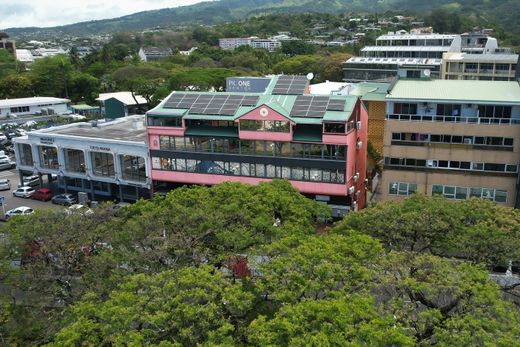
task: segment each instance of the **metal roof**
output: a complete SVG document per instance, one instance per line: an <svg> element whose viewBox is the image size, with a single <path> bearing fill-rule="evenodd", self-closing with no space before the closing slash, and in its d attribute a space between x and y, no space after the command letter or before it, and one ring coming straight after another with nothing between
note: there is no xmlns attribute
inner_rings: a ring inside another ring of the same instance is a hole
<svg viewBox="0 0 520 347"><path fill-rule="evenodd" d="M365 82L364 82L356 84L356 88L349 94L358 96L364 101L386 101L386 97L388 90L390 86L390 83Z"/></svg>
<svg viewBox="0 0 520 347"><path fill-rule="evenodd" d="M448 53L443 56L444 60L448 62L460 61L467 62L488 62L493 63L491 62L510 63L517 63L519 56L518 54L477 54L455 53Z"/></svg>
<svg viewBox="0 0 520 347"><path fill-rule="evenodd" d="M8 99L0 100L0 108L23 106L45 105L52 104L65 104L71 101L68 99L64 99L52 97L31 97L29 98L22 98Z"/></svg>
<svg viewBox="0 0 520 347"><path fill-rule="evenodd" d="M518 82L514 81L494 81L472 80L399 80L395 85L385 99L392 101L399 100L434 101L445 101L478 104L489 104L520 105L520 86Z"/></svg>
<svg viewBox="0 0 520 347"><path fill-rule="evenodd" d="M346 63L374 64L394 64L401 65L406 64L429 65L441 65L443 60L436 58L393 58L371 57L353 57L346 61Z"/></svg>
<svg viewBox="0 0 520 347"><path fill-rule="evenodd" d="M365 46L360 52L391 52L395 51L426 52L447 52L451 46Z"/></svg>

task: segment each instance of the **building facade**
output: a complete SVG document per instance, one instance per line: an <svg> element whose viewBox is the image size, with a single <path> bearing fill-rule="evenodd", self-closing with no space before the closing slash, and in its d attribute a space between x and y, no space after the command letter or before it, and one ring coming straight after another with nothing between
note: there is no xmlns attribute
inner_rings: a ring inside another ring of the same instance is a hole
<svg viewBox="0 0 520 347"><path fill-rule="evenodd" d="M479 32L472 32L459 35L453 34L446 34L424 33L410 34L406 32L391 32L377 38L375 46L366 46L361 51L361 56L351 58L343 64L344 76L345 81L387 81L396 76L403 78L442 78L442 62L443 54L450 53L468 53L468 55L474 55L506 53L509 49L499 49L496 39Z"/></svg>
<svg viewBox="0 0 520 347"><path fill-rule="evenodd" d="M0 118L6 118L11 116L26 115L50 115L63 113L68 111L68 105L71 101L68 99L63 99L51 97L32 97L30 98L21 98L0 100Z"/></svg>
<svg viewBox="0 0 520 347"><path fill-rule="evenodd" d="M210 185L231 181L253 184L277 178L286 179L301 192L312 198L331 204L337 216L365 206L365 177L367 113L357 96L319 96L305 95L307 88L306 78L298 76L274 76L266 93L212 93L174 92L158 106L147 113L147 131L152 165L151 176L157 187L175 184L195 184Z"/></svg>
<svg viewBox="0 0 520 347"><path fill-rule="evenodd" d="M150 168L144 123L144 115L127 117L109 122L76 123L28 132L26 136L15 138L14 145L17 166L20 176L29 175L58 175L58 186L65 192L83 192L88 193L91 200L105 199L110 198L122 201L134 201L142 197L151 197L151 190Z"/></svg>
<svg viewBox="0 0 520 347"><path fill-rule="evenodd" d="M387 108L383 151L385 160L382 184L382 199L398 199L419 191L425 195L439 194L449 199L462 200L474 197L489 199L508 206L518 206L517 182L520 157L520 87L518 82L443 80L399 80L391 89L386 98Z"/></svg>
<svg viewBox="0 0 520 347"><path fill-rule="evenodd" d="M442 61L442 79L469 80L483 80L506 81L515 81L516 72L519 59L519 55L515 54L480 54L458 53L444 53Z"/></svg>

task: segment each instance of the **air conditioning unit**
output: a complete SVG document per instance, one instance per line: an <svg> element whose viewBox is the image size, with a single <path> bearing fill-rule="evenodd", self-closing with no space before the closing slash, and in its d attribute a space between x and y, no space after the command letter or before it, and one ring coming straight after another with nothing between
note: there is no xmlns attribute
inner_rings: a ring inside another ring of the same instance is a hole
<svg viewBox="0 0 520 347"><path fill-rule="evenodd" d="M359 150L362 148L362 141L358 141L356 144L356 149Z"/></svg>
<svg viewBox="0 0 520 347"><path fill-rule="evenodd" d="M356 182L357 182L360 176L358 172L353 176L353 181Z"/></svg>
<svg viewBox="0 0 520 347"><path fill-rule="evenodd" d="M349 187L348 192L348 194L353 194L355 192L355 188L356 187L353 186Z"/></svg>
<svg viewBox="0 0 520 347"><path fill-rule="evenodd" d="M464 144L472 144L473 140L474 139L469 138L465 138L464 140Z"/></svg>
<svg viewBox="0 0 520 347"><path fill-rule="evenodd" d="M361 192L359 191L360 190L356 191L355 195L356 199L359 198Z"/></svg>
<svg viewBox="0 0 520 347"><path fill-rule="evenodd" d="M434 160L427 160L426 165L428 167L435 167L434 162Z"/></svg>
<svg viewBox="0 0 520 347"><path fill-rule="evenodd" d="M359 131L362 127L362 122L361 121L357 121L356 123L356 127Z"/></svg>
<svg viewBox="0 0 520 347"><path fill-rule="evenodd" d="M354 201L351 206L352 206L352 210L356 211L357 209L358 204L356 203L358 202Z"/></svg>

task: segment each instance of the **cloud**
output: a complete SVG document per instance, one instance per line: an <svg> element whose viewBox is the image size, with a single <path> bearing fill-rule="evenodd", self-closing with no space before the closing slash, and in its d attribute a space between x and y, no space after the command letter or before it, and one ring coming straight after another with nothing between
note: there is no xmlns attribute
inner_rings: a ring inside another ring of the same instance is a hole
<svg viewBox="0 0 520 347"><path fill-rule="evenodd" d="M138 12L156 9L183 6L200 2L203 0L135 0L131 1L125 0L68 0L64 1L48 0L2 0L0 23L0 30L15 27L28 27L32 26L43 27L49 27L70 24L85 21L114 18Z"/></svg>

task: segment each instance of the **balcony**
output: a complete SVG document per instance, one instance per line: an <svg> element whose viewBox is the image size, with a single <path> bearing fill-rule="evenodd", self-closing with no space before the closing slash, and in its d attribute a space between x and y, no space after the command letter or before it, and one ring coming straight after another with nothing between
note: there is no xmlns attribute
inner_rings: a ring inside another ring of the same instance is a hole
<svg viewBox="0 0 520 347"><path fill-rule="evenodd" d="M386 119L392 120L407 121L430 122L458 123L472 124L489 125L509 125L520 124L520 119L487 118L475 117L460 117L437 115L421 115L399 114L389 114Z"/></svg>

